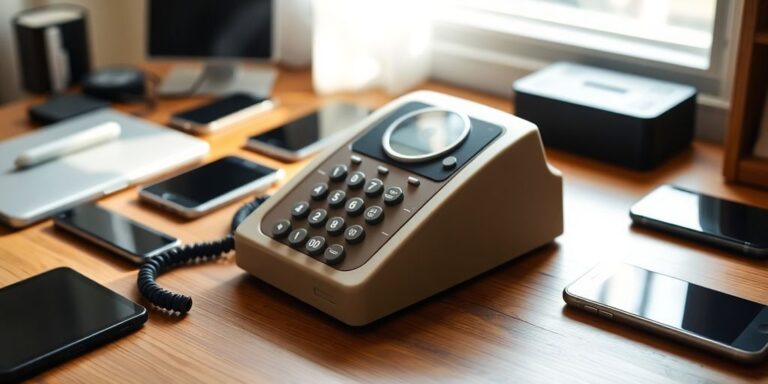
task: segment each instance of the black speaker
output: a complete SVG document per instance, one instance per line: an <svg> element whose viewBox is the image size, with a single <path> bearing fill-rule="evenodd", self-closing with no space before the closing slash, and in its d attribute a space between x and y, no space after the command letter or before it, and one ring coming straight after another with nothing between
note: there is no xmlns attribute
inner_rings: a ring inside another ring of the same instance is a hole
<svg viewBox="0 0 768 384"><path fill-rule="evenodd" d="M60 92L72 84L79 83L83 76L90 71L90 57L87 39L87 13L84 8L67 4L61 4L30 9L17 14L13 21L15 32L23 85L26 90L33 93Z"/></svg>

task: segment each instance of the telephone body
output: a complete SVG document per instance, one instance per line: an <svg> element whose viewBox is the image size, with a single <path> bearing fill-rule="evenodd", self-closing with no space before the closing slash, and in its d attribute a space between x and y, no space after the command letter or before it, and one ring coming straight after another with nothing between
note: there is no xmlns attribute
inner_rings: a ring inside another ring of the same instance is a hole
<svg viewBox="0 0 768 384"><path fill-rule="evenodd" d="M327 150L262 205L238 227L235 235L236 261L240 268L351 326L365 325L553 241L563 230L562 178L559 171L547 164L538 129L534 124L490 107L435 92L417 91L396 99L367 117L334 147Z"/></svg>

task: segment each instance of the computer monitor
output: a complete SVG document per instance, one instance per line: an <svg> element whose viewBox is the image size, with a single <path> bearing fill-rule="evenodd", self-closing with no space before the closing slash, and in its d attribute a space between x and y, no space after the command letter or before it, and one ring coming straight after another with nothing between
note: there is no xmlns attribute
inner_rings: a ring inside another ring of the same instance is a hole
<svg viewBox="0 0 768 384"><path fill-rule="evenodd" d="M275 69L265 64L273 59L275 50L274 13L274 0L148 0L147 40L148 56L154 58L188 60L205 60L205 66L176 66L164 78L158 89L159 95L188 94L220 94L236 92L247 92L265 96L269 95L275 76ZM261 64L245 66L245 62Z"/></svg>

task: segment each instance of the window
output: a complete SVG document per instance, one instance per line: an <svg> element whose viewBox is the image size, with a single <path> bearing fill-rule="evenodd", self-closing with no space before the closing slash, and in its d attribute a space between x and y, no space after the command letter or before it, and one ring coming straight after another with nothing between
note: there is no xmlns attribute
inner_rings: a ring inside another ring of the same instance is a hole
<svg viewBox="0 0 768 384"><path fill-rule="evenodd" d="M698 120L722 126L718 131L706 136L719 140L725 125L739 20L742 2L730 0L454 0L438 2L434 33L433 76L438 79L499 94L510 94L512 81L556 61L572 61L692 85L700 91L699 104L720 110L717 117L707 116Z"/></svg>
<svg viewBox="0 0 768 384"><path fill-rule="evenodd" d="M457 2L457 9L474 11L477 18L488 20L496 15L496 21L505 23L509 32L550 41L670 63L701 69L709 68L715 21L716 0L522 0L516 1L494 0L467 0Z"/></svg>

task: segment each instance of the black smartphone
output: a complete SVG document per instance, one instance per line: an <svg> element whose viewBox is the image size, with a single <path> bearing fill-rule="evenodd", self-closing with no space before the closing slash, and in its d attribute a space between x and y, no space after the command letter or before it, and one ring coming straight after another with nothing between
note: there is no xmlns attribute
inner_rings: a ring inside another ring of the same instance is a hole
<svg viewBox="0 0 768 384"><path fill-rule="evenodd" d="M194 218L200 216L249 194L265 190L282 178L284 171L270 168L236 156L228 156L223 158L141 189L139 194L141 199L169 210L186 218Z"/></svg>
<svg viewBox="0 0 768 384"><path fill-rule="evenodd" d="M271 99L263 98L245 93L237 93L216 99L204 105L200 106L174 114L169 121L171 125L194 133L203 134L211 133L274 108L275 104Z"/></svg>
<svg viewBox="0 0 768 384"><path fill-rule="evenodd" d="M0 382L13 382L25 379L66 360L139 329L147 321L147 310L142 306L135 303L71 269L64 267L50 270L0 289Z"/></svg>
<svg viewBox="0 0 768 384"><path fill-rule="evenodd" d="M753 257L760 258L768 258L768 210L710 196L669 185L663 185L644 197L630 209L630 215L634 223L705 242Z"/></svg>
<svg viewBox="0 0 768 384"><path fill-rule="evenodd" d="M55 226L81 237L131 260L137 263L143 263L146 258L154 256L179 245L179 240L173 237L136 222L116 213L100 207L92 203L88 203L58 214L54 218Z"/></svg>
<svg viewBox="0 0 768 384"><path fill-rule="evenodd" d="M285 161L297 161L307 157L321 150L335 139L346 129L361 121L370 114L370 110L357 105L346 103L338 103L325 106L314 112L264 133L250 137L245 147Z"/></svg>
<svg viewBox="0 0 768 384"><path fill-rule="evenodd" d="M768 357L768 306L627 264L604 263L599 265L570 285L563 292L564 299L569 305L610 320L626 323L684 343L744 362L759 362Z"/></svg>

